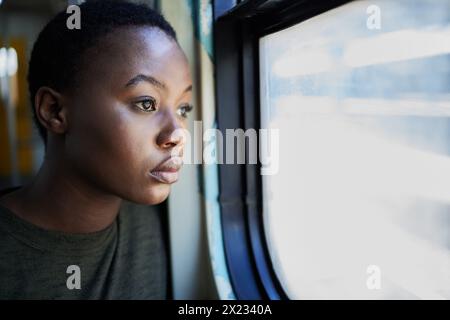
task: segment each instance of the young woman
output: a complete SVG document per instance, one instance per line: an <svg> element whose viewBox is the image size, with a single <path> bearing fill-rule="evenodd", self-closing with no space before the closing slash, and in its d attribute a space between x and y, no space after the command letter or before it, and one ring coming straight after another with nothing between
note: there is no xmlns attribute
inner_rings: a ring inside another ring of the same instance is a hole
<svg viewBox="0 0 450 320"><path fill-rule="evenodd" d="M190 104L192 85L187 59L177 43L175 32L164 18L152 10L142 5L107 0L103 1L89 1L81 5L81 29L68 29L66 22L70 15L63 11L51 20L39 35L31 55L28 80L33 110L37 126L46 144L46 154L42 167L32 183L9 192L0 198L0 299L24 299L133 299L166 298L167 268L164 248L155 216L141 212L122 212L121 205L124 200L145 205L159 204L168 197L171 184L177 181L183 149L183 139L179 129L185 129L187 113L193 108Z"/></svg>

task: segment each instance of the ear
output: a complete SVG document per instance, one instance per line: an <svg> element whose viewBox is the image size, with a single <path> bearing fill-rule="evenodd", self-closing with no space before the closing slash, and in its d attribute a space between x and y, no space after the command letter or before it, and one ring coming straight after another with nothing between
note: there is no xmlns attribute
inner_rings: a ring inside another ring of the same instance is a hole
<svg viewBox="0 0 450 320"><path fill-rule="evenodd" d="M62 134L66 132L68 127L67 116L67 107L64 102L62 95L56 91L48 87L40 87L35 96L35 109L37 117L40 123L48 130L56 134Z"/></svg>

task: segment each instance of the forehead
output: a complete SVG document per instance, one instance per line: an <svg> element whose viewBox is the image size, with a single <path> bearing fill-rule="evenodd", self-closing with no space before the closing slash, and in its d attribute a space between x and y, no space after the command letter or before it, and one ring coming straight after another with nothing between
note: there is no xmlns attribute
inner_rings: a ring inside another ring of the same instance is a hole
<svg viewBox="0 0 450 320"><path fill-rule="evenodd" d="M178 86L185 86L191 82L188 62L186 57L178 44L161 30L153 27L128 27L126 28L119 28L110 33L99 41L96 46L86 51L84 58L84 66L87 77L83 77L87 82L95 81L110 82L114 82L112 85L117 88L125 85L127 81L139 74L150 75L165 83L169 90L177 90Z"/></svg>

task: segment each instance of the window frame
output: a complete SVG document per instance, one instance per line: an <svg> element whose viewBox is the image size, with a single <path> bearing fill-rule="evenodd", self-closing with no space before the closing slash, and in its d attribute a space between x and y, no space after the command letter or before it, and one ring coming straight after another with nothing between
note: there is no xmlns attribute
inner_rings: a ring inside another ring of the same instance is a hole
<svg viewBox="0 0 450 320"><path fill-rule="evenodd" d="M261 128L260 113L259 39L264 36L287 28L355 0L244 0L225 11L221 0L215 0L215 13L221 12L219 16L215 16L214 31L215 73L215 94L218 129L223 133L228 129L242 128L244 131L251 128L257 130ZM276 275L269 253L265 235L263 220L262 176L260 174L261 165L258 158L258 164L225 164L219 166L219 198L225 256L232 286L237 299L266 300L284 300L289 299ZM226 159L225 149L222 159ZM246 150L246 159L248 159L248 150Z"/></svg>

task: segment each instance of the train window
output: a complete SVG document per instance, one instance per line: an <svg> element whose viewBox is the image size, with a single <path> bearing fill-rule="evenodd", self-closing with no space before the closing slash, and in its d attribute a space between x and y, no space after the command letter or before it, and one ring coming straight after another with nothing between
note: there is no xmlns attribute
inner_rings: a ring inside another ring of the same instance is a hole
<svg viewBox="0 0 450 320"><path fill-rule="evenodd" d="M264 214L265 233L275 271L289 297L296 299L411 299L450 299L450 140L450 3L446 1L424 0L386 1L351 2L288 28L260 38L261 116L262 128L280 128L279 173L263 176Z"/></svg>

